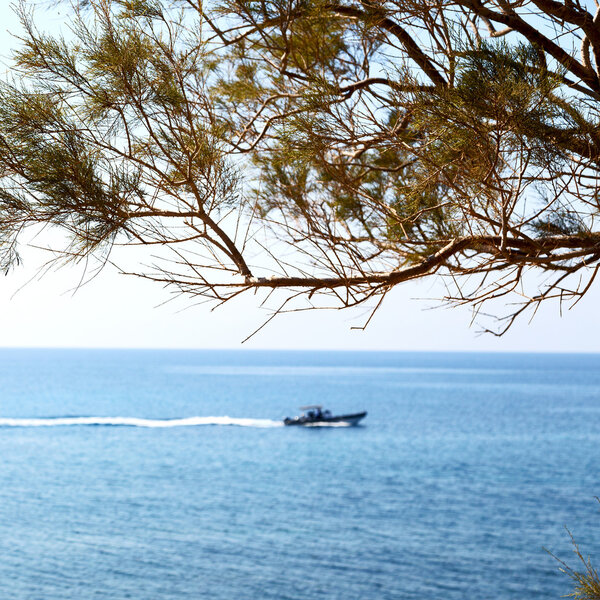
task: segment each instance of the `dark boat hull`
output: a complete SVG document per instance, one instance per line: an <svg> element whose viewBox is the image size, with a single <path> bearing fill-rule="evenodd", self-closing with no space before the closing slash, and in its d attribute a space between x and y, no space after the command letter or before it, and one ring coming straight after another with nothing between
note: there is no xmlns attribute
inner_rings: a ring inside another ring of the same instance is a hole
<svg viewBox="0 0 600 600"><path fill-rule="evenodd" d="M289 426L315 426L341 423L339 424L357 425L367 414L366 410L365 412L336 416L326 417L322 416L318 417L310 417L306 416L284 419L284 425Z"/></svg>

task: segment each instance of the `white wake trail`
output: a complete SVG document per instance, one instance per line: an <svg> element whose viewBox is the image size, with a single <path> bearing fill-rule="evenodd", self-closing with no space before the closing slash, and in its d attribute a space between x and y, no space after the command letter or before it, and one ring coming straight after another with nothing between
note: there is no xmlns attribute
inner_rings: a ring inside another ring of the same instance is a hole
<svg viewBox="0 0 600 600"><path fill-rule="evenodd" d="M185 427L214 425L215 426L231 426L265 428L278 427L283 426L283 422L266 419L234 418L226 416L191 417L176 419L150 419L131 417L101 417L83 416L81 417L19 418L0 418L0 427L42 427L85 426L122 426L152 428L162 428Z"/></svg>

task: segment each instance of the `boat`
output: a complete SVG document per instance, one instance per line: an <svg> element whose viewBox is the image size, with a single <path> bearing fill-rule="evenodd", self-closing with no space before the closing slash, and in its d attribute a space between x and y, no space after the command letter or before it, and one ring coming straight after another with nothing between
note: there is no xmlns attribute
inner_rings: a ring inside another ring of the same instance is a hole
<svg viewBox="0 0 600 600"><path fill-rule="evenodd" d="M367 415L367 411L357 413L342 415L334 415L328 410L323 410L322 405L311 405L300 407L300 410L306 411L302 415L291 418L287 416L283 421L284 425L289 426L315 426L331 424L338 424L356 425Z"/></svg>

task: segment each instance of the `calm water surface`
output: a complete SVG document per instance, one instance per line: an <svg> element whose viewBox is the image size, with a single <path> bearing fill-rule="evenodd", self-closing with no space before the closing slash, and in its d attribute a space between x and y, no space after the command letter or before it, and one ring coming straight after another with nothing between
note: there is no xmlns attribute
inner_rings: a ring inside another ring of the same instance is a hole
<svg viewBox="0 0 600 600"><path fill-rule="evenodd" d="M600 506L593 497L600 494L600 355L508 355L373 353L1 350L0 361L0 597L17 600L224 599L505 599L558 598L569 591L569 582L543 547L573 563L567 525L583 548L600 566ZM279 419L310 403L324 403L335 412L370 411L362 427L350 428L284 428Z"/></svg>

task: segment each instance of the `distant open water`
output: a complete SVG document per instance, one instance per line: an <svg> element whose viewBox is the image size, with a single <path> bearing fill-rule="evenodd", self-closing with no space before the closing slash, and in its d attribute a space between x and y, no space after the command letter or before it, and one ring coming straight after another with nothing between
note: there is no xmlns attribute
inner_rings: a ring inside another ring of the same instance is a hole
<svg viewBox="0 0 600 600"><path fill-rule="evenodd" d="M570 591L569 582L545 547L575 566L566 525L600 568L600 476L600 355L509 355L273 352L0 350L0 598L36 600L209 599L489 599L558 598ZM283 428L281 418L297 414L299 404L323 403L335 413L369 411L362 427Z"/></svg>

